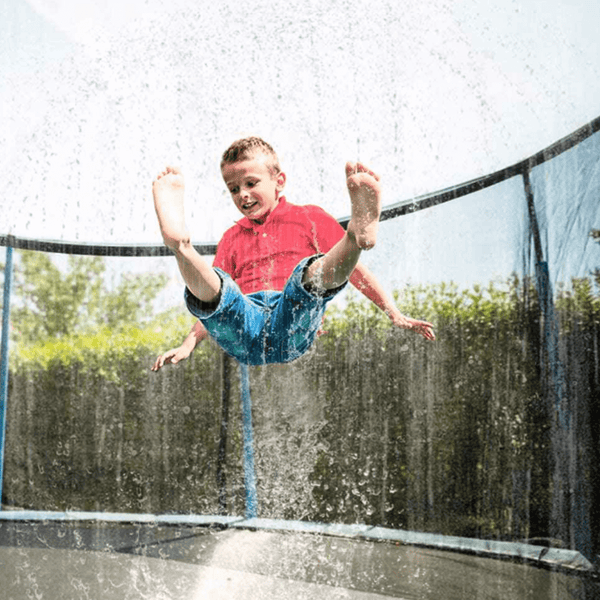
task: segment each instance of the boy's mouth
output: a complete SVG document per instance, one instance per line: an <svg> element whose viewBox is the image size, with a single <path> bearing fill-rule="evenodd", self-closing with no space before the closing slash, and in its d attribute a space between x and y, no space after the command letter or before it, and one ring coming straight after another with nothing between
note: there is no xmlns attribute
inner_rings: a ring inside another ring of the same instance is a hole
<svg viewBox="0 0 600 600"><path fill-rule="evenodd" d="M255 206L258 203L255 201L250 201L242 204L242 209L244 210L248 210Z"/></svg>

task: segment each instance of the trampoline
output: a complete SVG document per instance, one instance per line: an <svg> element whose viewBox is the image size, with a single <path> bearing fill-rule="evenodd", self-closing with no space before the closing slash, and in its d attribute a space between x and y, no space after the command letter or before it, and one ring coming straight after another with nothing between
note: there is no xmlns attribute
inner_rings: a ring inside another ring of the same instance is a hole
<svg viewBox="0 0 600 600"><path fill-rule="evenodd" d="M465 598L553 600L597 597L600 587L592 577L581 577L591 566L579 553L505 543L478 543L474 540L442 539L436 536L357 526L336 526L272 520L198 517L56 514L3 517L0 532L0 552L4 593L13 600L28 598L185 598L192 600L203 598L278 599L284 598L373 600L380 598L461 600Z"/></svg>
<svg viewBox="0 0 600 600"><path fill-rule="evenodd" d="M457 599L594 599L600 594L600 584L594 564L578 551L554 547L551 540L520 542L460 537L366 525L327 524L256 517L258 510L249 368L240 368L246 516L169 515L3 510L0 514L0 554L3 588L11 600L30 598L347 598ZM383 220L447 202L521 174L581 143L600 129L600 118L528 160L468 184L385 208ZM3 236L0 242L8 247L91 254L100 250L92 245L46 242ZM146 255L165 252L161 247L123 246L109 249L113 253ZM223 392L229 388L230 369L223 369ZM6 277L5 298L10 295L10 279ZM215 249L210 245L198 248L209 253Z"/></svg>
<svg viewBox="0 0 600 600"><path fill-rule="evenodd" d="M476 27L456 5L439 0L398 10L394 2L372 2L368 19L358 1L323 4L293 0L274 10L271 1L244 8L232 0L212 5L176 0L166 21L163 2L130 3L139 18L93 13L109 28L122 19L117 35L91 27L94 19L80 15L73 40L62 35L69 1L10 0L6 10L18 59L23 30L42 31L22 39L23 49L39 47L18 76L7 67L7 131L0 136L8 174L1 182L0 246L5 247L0 386L0 595L8 600L207 599L595 600L600 597L600 268L600 119L571 114L578 102L542 84L547 55L536 68L535 55L516 33L512 43L528 61L521 74L538 92L538 102L523 101L524 119L518 124L511 107L528 96L522 82L499 69L508 46L500 34L496 60L478 45L501 19L490 13L488 27ZM138 327L114 329L93 315L93 302L83 302L80 311L100 332L79 328L38 340L22 319L32 302L24 257L47 257L46 279L60 282L70 267L90 276L106 264L105 279L138 281L121 263L149 276L162 272L180 302L182 287L160 238L148 198L150 178L168 161L183 161L191 196L224 200L207 218L203 203L188 204L198 251L212 257L219 235L234 217L214 168L225 143L247 134L263 135L308 177L289 177L290 201L317 203L336 216L345 214L339 148L374 162L387 185L378 246L363 258L405 312L434 322L438 341L432 346L398 332L351 294L330 308L331 329L307 356L289 365L249 368L234 362L209 342L177 367L150 374L151 360L184 318L171 304ZM548 47L574 48L550 22ZM518 140L523 124L539 119L534 139ZM519 31L529 31L515 16L501 13ZM554 117L552 99L566 111Z"/></svg>

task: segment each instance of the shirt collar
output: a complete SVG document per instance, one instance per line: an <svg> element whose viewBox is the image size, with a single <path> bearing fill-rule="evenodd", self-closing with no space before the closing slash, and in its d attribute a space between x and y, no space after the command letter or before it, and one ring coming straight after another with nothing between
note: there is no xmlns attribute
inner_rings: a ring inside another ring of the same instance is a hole
<svg viewBox="0 0 600 600"><path fill-rule="evenodd" d="M273 219L274 215L280 216L287 211L289 205L286 200L285 196L280 196L279 201L277 205L271 212L267 217L264 223L260 224L253 221L245 217L236 222L237 224L246 229L252 230L258 228L264 227Z"/></svg>

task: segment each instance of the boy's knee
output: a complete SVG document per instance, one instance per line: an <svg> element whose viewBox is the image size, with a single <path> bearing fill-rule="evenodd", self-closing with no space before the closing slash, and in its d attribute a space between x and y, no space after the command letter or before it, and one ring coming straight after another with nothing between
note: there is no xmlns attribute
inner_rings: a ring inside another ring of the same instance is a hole
<svg viewBox="0 0 600 600"><path fill-rule="evenodd" d="M302 271L301 282L302 286L306 292L313 296L319 297L323 297L327 291L325 287L320 281L322 282L322 267L318 261L322 258L322 254L309 257L306 262Z"/></svg>

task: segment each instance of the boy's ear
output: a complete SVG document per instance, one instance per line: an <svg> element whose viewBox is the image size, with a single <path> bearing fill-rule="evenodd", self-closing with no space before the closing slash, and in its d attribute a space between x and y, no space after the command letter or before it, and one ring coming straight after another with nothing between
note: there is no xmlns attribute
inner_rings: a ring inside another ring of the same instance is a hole
<svg viewBox="0 0 600 600"><path fill-rule="evenodd" d="M280 192L284 189L286 181L286 174L281 171L277 174L276 178L277 184L277 190Z"/></svg>

